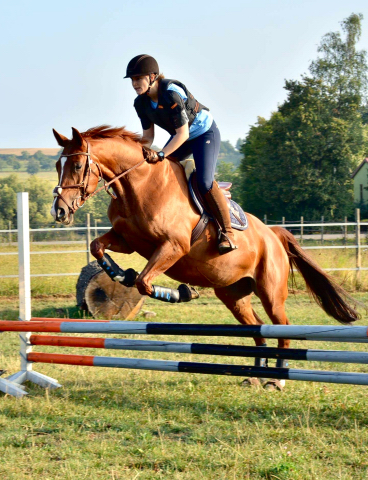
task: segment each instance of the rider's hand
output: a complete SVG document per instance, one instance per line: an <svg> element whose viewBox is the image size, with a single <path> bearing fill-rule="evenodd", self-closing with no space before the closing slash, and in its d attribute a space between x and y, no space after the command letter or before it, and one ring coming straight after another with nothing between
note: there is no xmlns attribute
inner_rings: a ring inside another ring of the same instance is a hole
<svg viewBox="0 0 368 480"><path fill-rule="evenodd" d="M160 159L155 151L148 148L144 146L142 146L143 153L144 157L148 163L152 163L152 164L156 163L160 161Z"/></svg>

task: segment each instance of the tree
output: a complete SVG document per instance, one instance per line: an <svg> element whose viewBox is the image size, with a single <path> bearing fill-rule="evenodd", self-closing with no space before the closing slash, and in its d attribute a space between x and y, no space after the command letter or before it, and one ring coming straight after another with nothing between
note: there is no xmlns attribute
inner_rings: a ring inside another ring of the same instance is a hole
<svg viewBox="0 0 368 480"><path fill-rule="evenodd" d="M219 161L228 162L228 163L232 163L235 165L239 165L241 157L239 153L228 140L226 141L221 141L219 155Z"/></svg>
<svg viewBox="0 0 368 480"><path fill-rule="evenodd" d="M45 223L52 220L50 213L50 209L52 204L53 198L49 182L45 180L41 180L34 176L30 176L26 184L19 182L17 175L13 174L0 179L0 223L5 224L9 221L15 224L17 216L17 193L25 191L29 193L29 205L30 223Z"/></svg>
<svg viewBox="0 0 368 480"><path fill-rule="evenodd" d="M43 223L51 220L50 209L53 201L53 197L52 192L50 188L49 182L44 180L38 179L37 177L31 176L25 186L25 191L29 192L29 209L30 223Z"/></svg>
<svg viewBox="0 0 368 480"><path fill-rule="evenodd" d="M27 151L22 151L21 154L21 160L28 160L30 157L31 156L29 152Z"/></svg>
<svg viewBox="0 0 368 480"><path fill-rule="evenodd" d="M21 166L21 163L15 158L16 159L12 160L11 165L14 170L20 170Z"/></svg>
<svg viewBox="0 0 368 480"><path fill-rule="evenodd" d="M232 145L229 140L225 140L227 141L221 141L220 148L220 154L228 155L229 154L233 154L235 151L234 147Z"/></svg>
<svg viewBox="0 0 368 480"><path fill-rule="evenodd" d="M39 161L32 158L28 161L27 170L25 171L31 175L37 174L39 172L40 168L40 163Z"/></svg>
<svg viewBox="0 0 368 480"><path fill-rule="evenodd" d="M347 39L343 42L339 33L331 33L323 37L319 52L324 55L312 63L310 69L312 76L304 76L301 81L286 81L287 99L268 120L259 117L257 124L251 128L241 149L244 156L240 170L242 177L242 201L252 212L260 216L265 214L276 219L285 216L295 219L302 215L309 218L330 217L341 217L353 211L353 194L350 173L368 151L368 130L361 116L367 82L366 53L355 51L355 43L359 37L361 16L354 14L342 22Z"/></svg>
<svg viewBox="0 0 368 480"><path fill-rule="evenodd" d="M236 143L236 146L235 147L238 152L242 151L241 150L241 148L244 142L244 140L240 138L239 137Z"/></svg>
<svg viewBox="0 0 368 480"><path fill-rule="evenodd" d="M367 51L356 51L356 44L359 40L361 36L361 23L363 19L363 14L352 14L341 22L342 29L345 34L345 42L341 37L340 32L330 32L324 36L320 45L317 51L323 55L310 63L310 71L315 79L321 80L324 85L336 88L335 94L337 102L341 107L355 95L359 103L362 103L367 92Z"/></svg>
<svg viewBox="0 0 368 480"><path fill-rule="evenodd" d="M0 220L7 221L5 222L11 221L13 224L16 220L17 208L17 192L23 191L23 186L18 180L18 176L14 174L0 179Z"/></svg>

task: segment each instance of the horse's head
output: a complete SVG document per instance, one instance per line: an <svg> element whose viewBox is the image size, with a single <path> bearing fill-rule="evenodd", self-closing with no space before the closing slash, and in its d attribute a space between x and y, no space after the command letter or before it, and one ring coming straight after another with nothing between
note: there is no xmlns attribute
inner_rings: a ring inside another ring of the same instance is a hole
<svg viewBox="0 0 368 480"><path fill-rule="evenodd" d="M98 164L92 160L89 143L83 137L78 130L72 127L73 136L71 140L53 130L54 135L59 145L64 147L60 157L56 163L56 168L58 173L59 181L53 192L54 198L51 214L57 222L69 225L73 222L73 217L76 210L83 205L87 198L96 188L101 174L101 170Z"/></svg>

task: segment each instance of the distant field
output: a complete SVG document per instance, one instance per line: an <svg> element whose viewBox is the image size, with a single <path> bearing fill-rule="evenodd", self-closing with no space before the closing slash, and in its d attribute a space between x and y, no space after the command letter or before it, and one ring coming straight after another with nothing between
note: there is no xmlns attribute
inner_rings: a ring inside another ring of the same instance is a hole
<svg viewBox="0 0 368 480"><path fill-rule="evenodd" d="M22 148L0 148L0 155L8 155L12 154L14 155L21 156L21 152L23 151L27 151L31 155L32 155L38 151L42 151L45 155L55 156L60 149L60 147L56 148L29 148L26 147Z"/></svg>
<svg viewBox="0 0 368 480"><path fill-rule="evenodd" d="M57 183L58 178L57 173L55 168L55 171L42 171L36 174L35 177L41 179L51 181L49 182L53 184ZM0 178L8 177L10 175L16 175L19 179L21 181L25 181L31 176L26 172L22 172L24 171L19 172L9 171L0 171Z"/></svg>

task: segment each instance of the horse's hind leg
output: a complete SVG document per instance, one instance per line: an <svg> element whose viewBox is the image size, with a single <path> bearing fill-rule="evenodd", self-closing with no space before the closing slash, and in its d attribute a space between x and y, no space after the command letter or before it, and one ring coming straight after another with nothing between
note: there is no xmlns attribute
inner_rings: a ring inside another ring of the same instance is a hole
<svg viewBox="0 0 368 480"><path fill-rule="evenodd" d="M253 291L253 280L249 278L243 278L243 279L230 286L221 288L215 288L215 294L226 306L240 323L244 325L261 325L264 323L251 307L251 298ZM267 366L267 358L255 358L255 366ZM260 385L259 379L251 378L245 380L242 384ZM255 338L254 340L257 346L267 347L265 339L264 338Z"/></svg>
<svg viewBox="0 0 368 480"><path fill-rule="evenodd" d="M274 325L289 325L290 323L286 315L285 308L285 304L288 292L287 285L279 286L263 284L257 291L257 293L267 314ZM278 348L289 348L290 344L290 339L278 339Z"/></svg>
<svg viewBox="0 0 368 480"><path fill-rule="evenodd" d="M232 313L239 322L244 325L260 325L264 323L257 314L253 311L251 304L251 298L253 291L254 281L250 278L246 277L227 287L217 288L214 289L216 295ZM257 346L265 345L265 340L261 338L254 339Z"/></svg>
<svg viewBox="0 0 368 480"><path fill-rule="evenodd" d="M290 324L285 311L285 304L288 294L287 278L288 274L288 270L283 271L281 268L277 269L268 268L268 275L264 275L260 281L257 281L257 296L259 297L266 312L274 325L286 325ZM285 384L285 380L278 381L276 380L272 380L266 383L266 388L277 388L281 389ZM290 339L278 339L278 348L289 348L290 344ZM276 367L282 368L286 368L288 364L287 360L278 359L276 362Z"/></svg>

